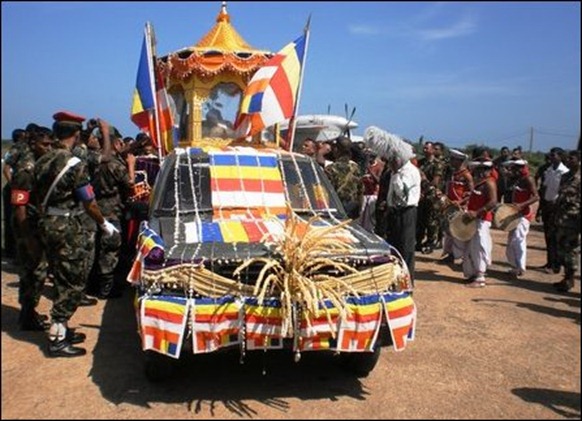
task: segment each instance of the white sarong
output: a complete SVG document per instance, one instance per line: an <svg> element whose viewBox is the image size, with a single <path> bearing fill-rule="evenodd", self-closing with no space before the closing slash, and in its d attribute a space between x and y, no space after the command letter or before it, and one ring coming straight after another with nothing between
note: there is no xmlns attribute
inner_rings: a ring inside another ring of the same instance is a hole
<svg viewBox="0 0 582 421"><path fill-rule="evenodd" d="M506 252L506 256L509 263L513 269L519 270L524 273L526 269L527 245L526 239L530 226L530 221L524 217L520 217L518 225L514 230L511 230L508 234L508 238Z"/></svg>
<svg viewBox="0 0 582 421"><path fill-rule="evenodd" d="M491 265L492 247L492 243L490 231L491 222L479 219L477 222L477 229L475 234L471 240L462 243L463 245L463 273L466 279L477 276L485 275L488 266Z"/></svg>

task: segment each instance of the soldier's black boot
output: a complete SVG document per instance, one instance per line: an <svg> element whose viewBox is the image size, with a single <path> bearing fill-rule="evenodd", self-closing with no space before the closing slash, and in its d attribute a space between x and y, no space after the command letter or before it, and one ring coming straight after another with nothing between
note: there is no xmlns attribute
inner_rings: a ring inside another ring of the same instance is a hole
<svg viewBox="0 0 582 421"><path fill-rule="evenodd" d="M76 332L74 328L69 328L67 331L65 339L69 341L72 344L79 344L85 341L86 337L85 333L80 332Z"/></svg>
<svg viewBox="0 0 582 421"><path fill-rule="evenodd" d="M81 356L86 354L86 350L83 348L73 346L70 341L66 338L62 340L49 340L48 352L49 357L72 357Z"/></svg>
<svg viewBox="0 0 582 421"><path fill-rule="evenodd" d="M49 340L47 352L49 357L73 357L85 355L86 349L73 346L73 341L79 342L79 340L83 341L85 335L76 333L67 327L67 322L58 322L53 320L49 330Z"/></svg>
<svg viewBox="0 0 582 421"><path fill-rule="evenodd" d="M49 324L45 322L41 319L39 314L31 307L26 305L22 307L19 317L19 322L20 330L25 331L43 331L49 328Z"/></svg>

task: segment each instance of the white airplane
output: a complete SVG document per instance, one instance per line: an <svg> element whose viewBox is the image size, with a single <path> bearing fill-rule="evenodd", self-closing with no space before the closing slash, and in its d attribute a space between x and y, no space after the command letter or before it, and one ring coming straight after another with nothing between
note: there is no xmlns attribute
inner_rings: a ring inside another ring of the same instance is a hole
<svg viewBox="0 0 582 421"><path fill-rule="evenodd" d="M318 114L302 115L296 117L295 126L294 149L296 150L302 143L304 139L309 138L319 141L327 141L336 139L339 135L347 135L354 139L359 136L350 136L351 131L358 127L358 123L341 116L336 115ZM281 137L286 137L289 126L289 121L280 124Z"/></svg>

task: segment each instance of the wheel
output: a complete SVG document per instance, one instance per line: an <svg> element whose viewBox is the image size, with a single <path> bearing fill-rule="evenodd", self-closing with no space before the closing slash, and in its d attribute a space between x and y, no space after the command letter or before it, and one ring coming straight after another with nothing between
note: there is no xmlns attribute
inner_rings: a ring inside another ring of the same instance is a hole
<svg viewBox="0 0 582 421"><path fill-rule="evenodd" d="M343 368L357 377L367 377L369 374L375 367L379 359L381 351L381 347L377 344L373 352L356 352L340 353L340 363Z"/></svg>
<svg viewBox="0 0 582 421"><path fill-rule="evenodd" d="M171 358L156 352L147 350L144 355L144 371L147 379L152 382L160 382L169 378L172 374L175 368L174 362Z"/></svg>

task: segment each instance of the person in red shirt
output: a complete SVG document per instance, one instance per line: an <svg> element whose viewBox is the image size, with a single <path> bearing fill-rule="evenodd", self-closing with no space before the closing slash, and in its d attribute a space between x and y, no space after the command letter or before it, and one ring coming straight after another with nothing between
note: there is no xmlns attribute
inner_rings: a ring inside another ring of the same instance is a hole
<svg viewBox="0 0 582 421"><path fill-rule="evenodd" d="M449 178L445 183L446 202L448 206L452 206L456 209L461 209L465 207L473 187L473 177L466 164L468 157L467 155L455 149L451 149L449 155L451 172ZM454 263L454 260L462 257L463 252L462 247L462 242L456 239L444 229L443 256L442 262L448 264Z"/></svg>
<svg viewBox="0 0 582 421"><path fill-rule="evenodd" d="M491 222L493 218L493 210L497 204L497 189L496 182L491 175L493 164L490 158L471 162L469 166L473 169L474 187L470 194L464 218L466 220L477 220L477 227L475 235L468 241L463 243L463 273L466 279L468 288L480 288L486 286L485 276L487 268L491 265L492 245L490 230Z"/></svg>
<svg viewBox="0 0 582 421"><path fill-rule="evenodd" d="M510 272L515 278L523 275L526 269L527 245L526 238L529 231L531 221L535 216L531 205L539 201L539 197L533 177L530 174L528 166L526 161L522 159L512 159L502 164L508 168L509 185L512 186L512 190L511 203L519 209L521 215L518 226L514 229L509 231L506 252L506 256L508 261L511 266Z"/></svg>

